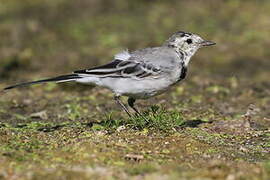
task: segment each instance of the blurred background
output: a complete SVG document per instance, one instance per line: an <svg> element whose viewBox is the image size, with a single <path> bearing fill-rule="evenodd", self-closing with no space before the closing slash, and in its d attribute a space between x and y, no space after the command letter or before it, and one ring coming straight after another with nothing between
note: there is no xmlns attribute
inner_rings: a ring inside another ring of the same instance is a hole
<svg viewBox="0 0 270 180"><path fill-rule="evenodd" d="M270 52L268 48L270 44L270 2L266 0L255 1L229 0L216 1L212 0L167 1L157 0L148 1L144 0L133 1L119 0L112 1L108 0L14 0L7 1L2 0L0 6L0 57L1 63L0 72L2 80L13 76L17 78L18 73L28 72L21 78L30 79L26 75L30 72L29 77L56 74L108 62L115 53L127 48L132 50L149 46L157 46L164 42L171 34L179 30L194 32L217 43L216 47L203 50L196 56L192 64L193 71L199 68L204 71L210 71L212 76L233 76L240 77L244 74L247 79L253 78L255 73L260 77L268 75L264 70L269 69ZM213 70L213 66L218 67Z"/></svg>
<svg viewBox="0 0 270 180"><path fill-rule="evenodd" d="M0 63L0 81L3 86L11 83L53 76L105 63L111 60L114 54L127 48L131 50L152 46L159 46L173 33L180 30L197 33L206 39L216 42L217 46L200 50L192 60L188 78L183 87L195 92L199 90L211 92L208 98L217 97L215 93L225 93L228 100L233 96L238 97L243 95L242 99L244 103L239 105L246 108L251 103L256 103L266 109L269 104L269 85L270 53L269 49L270 43L270 1L266 0L193 0L185 1L173 0L169 1L155 0L139 0L135 1L127 0L25 0L0 0ZM246 103L247 97L253 97L255 91L256 99L251 99ZM240 103L239 99L233 101ZM190 84L195 86L185 85Z"/></svg>
<svg viewBox="0 0 270 180"><path fill-rule="evenodd" d="M261 179L269 180L270 168L269 156L270 152L270 81L270 0L264 0L48 0L0 0L0 179L85 179L96 177L103 179L159 179L193 179L224 179L228 180ZM102 64L111 61L115 53L127 49L131 51L147 47L159 46L172 34L180 30L196 33L208 40L215 41L217 45L199 50L191 61L186 79L164 94L146 101L137 101L138 108L146 114L150 121L140 118L128 118L113 100L113 95L109 90L70 83L64 83L60 85L50 84L20 88L2 94L1 89L15 83L60 75Z"/></svg>

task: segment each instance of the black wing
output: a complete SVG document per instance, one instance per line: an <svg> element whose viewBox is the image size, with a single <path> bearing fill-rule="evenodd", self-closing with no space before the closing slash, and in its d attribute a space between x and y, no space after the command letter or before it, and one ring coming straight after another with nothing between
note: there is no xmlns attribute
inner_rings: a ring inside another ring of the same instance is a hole
<svg viewBox="0 0 270 180"><path fill-rule="evenodd" d="M99 66L94 68L83 70L74 71L74 73L79 74L81 77L86 76L93 75L91 76L106 77L112 77L133 78L142 78L146 77L155 76L161 72L161 70L151 64L147 64L142 62L130 61L115 60L105 65Z"/></svg>

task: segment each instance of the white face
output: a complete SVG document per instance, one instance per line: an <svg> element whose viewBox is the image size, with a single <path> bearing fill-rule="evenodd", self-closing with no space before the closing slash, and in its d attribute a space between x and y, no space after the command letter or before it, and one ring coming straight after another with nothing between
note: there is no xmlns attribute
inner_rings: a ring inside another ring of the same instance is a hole
<svg viewBox="0 0 270 180"><path fill-rule="evenodd" d="M199 36L195 34L179 31L171 36L164 44L164 46L169 46L167 47L174 48L177 52L181 53L180 52L185 54L185 58L183 59L185 64L185 66L187 66L191 58L199 48L206 46L216 45L215 44L215 43L203 39Z"/></svg>
<svg viewBox="0 0 270 180"><path fill-rule="evenodd" d="M195 34L182 32L181 31L174 34L167 40L165 44L168 46L175 48L177 51L181 51L191 56L200 48L206 46L214 45L216 43L210 42L212 41L207 41L203 39L199 36Z"/></svg>

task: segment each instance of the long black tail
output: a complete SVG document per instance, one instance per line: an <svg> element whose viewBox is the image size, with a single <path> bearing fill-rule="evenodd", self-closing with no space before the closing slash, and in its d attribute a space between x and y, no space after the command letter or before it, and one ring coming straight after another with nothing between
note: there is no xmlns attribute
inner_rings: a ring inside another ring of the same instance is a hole
<svg viewBox="0 0 270 180"><path fill-rule="evenodd" d="M10 86L7 87L3 89L4 91L7 90L15 88L20 87L31 85L43 83L50 82L64 82L71 81L81 78L78 74L70 74L68 75L64 75L56 77L40 80L30 82L26 82L17 84Z"/></svg>

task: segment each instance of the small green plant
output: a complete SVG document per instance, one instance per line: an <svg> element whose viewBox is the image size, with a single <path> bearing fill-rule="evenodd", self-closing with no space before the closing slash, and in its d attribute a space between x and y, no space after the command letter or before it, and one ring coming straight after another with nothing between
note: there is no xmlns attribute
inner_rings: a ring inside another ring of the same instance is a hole
<svg viewBox="0 0 270 180"><path fill-rule="evenodd" d="M108 129L113 129L111 128L115 129L121 126L122 125L124 125L125 121L125 119L113 117L113 113L108 113L110 114L106 114L105 120L100 123L100 124Z"/></svg>
<svg viewBox="0 0 270 180"><path fill-rule="evenodd" d="M115 129L123 125L132 129L142 130L145 129L150 129L164 131L168 131L173 129L174 128L178 127L184 123L184 118L183 120L182 114L176 111L169 111L165 110L165 108L157 106L152 106L151 108L142 114L142 116L137 116L131 117L127 119L116 118L112 118L111 114L106 117L106 118L107 119L100 124L110 130L113 128Z"/></svg>
<svg viewBox="0 0 270 180"><path fill-rule="evenodd" d="M154 129L164 131L172 130L174 128L178 127L183 124L184 120L181 113L180 113L176 111L168 111L163 107L156 106L152 106L149 110L143 113L143 116L139 116L131 118L128 121L128 125L133 128L141 130L145 128L152 129Z"/></svg>

